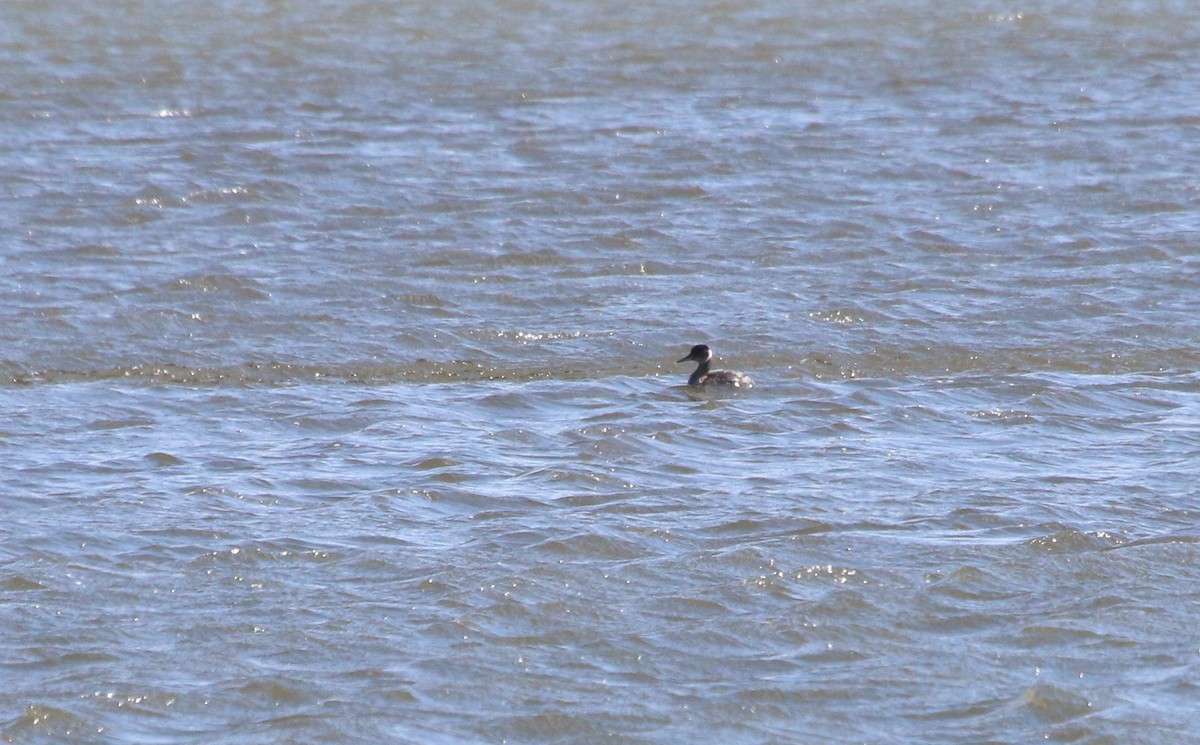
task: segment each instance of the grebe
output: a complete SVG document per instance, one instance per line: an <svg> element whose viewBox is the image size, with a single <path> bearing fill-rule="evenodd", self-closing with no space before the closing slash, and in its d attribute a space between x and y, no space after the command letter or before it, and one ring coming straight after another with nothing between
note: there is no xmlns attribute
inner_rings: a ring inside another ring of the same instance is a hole
<svg viewBox="0 0 1200 745"><path fill-rule="evenodd" d="M713 358L713 353L707 345L699 344L693 347L688 355L677 362L697 361L698 366L688 379L688 385L695 386L718 385L726 385L742 388L750 388L754 385L752 379L741 372L726 370L710 370L710 365Z"/></svg>

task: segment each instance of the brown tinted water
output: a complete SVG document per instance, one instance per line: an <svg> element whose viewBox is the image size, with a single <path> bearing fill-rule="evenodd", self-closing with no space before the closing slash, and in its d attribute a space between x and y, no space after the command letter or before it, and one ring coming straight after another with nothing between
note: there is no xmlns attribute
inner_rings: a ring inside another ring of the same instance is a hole
<svg viewBox="0 0 1200 745"><path fill-rule="evenodd" d="M1200 491L1195 476L1200 444L1200 193L1200 10L1187 3L1042 3L1028 10L984 3L590 2L70 2L10 2L0 9L0 218L0 650L0 741L17 743L932 742L1195 742L1200 688ZM757 382L748 393L690 391L679 358L700 341Z"/></svg>

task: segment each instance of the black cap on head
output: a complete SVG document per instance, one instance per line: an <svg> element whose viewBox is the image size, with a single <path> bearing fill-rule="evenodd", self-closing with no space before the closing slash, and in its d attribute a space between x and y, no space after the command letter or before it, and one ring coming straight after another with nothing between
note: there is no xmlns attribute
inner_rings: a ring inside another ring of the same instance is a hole
<svg viewBox="0 0 1200 745"><path fill-rule="evenodd" d="M710 348L704 344L698 344L693 346L688 355L677 361L679 363L691 360L701 362L709 358L712 354Z"/></svg>

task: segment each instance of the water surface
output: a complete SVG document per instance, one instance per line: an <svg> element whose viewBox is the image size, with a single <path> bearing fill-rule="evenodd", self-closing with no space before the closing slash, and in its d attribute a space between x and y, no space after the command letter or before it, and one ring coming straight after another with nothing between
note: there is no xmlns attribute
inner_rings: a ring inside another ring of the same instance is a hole
<svg viewBox="0 0 1200 745"><path fill-rule="evenodd" d="M0 218L0 515L0 741L17 743L574 742L1197 742L1200 398L1200 151L1200 12L1188 3L988 3L584 2L24 2L0 8ZM701 341L758 383L745 393L694 392L676 360Z"/></svg>

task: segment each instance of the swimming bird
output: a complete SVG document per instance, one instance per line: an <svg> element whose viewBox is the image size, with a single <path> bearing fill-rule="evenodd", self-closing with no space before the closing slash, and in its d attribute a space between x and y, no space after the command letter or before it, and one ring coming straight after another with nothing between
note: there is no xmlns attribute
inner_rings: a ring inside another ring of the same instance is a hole
<svg viewBox="0 0 1200 745"><path fill-rule="evenodd" d="M750 377L740 372L728 370L710 370L713 353L707 345L700 344L693 346L689 354L677 362L697 361L698 366L689 378L688 385L695 386L720 385L727 385L740 388L750 388L754 385Z"/></svg>

